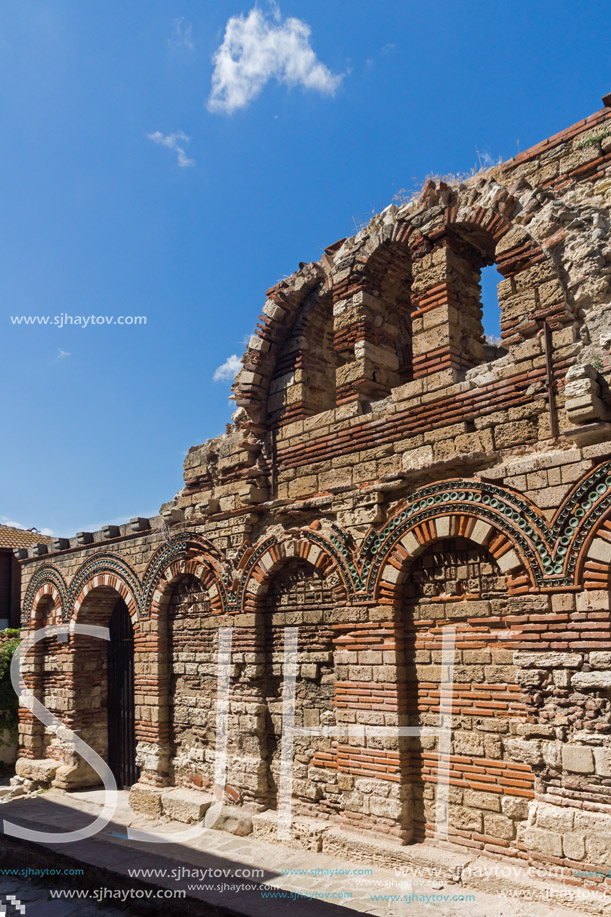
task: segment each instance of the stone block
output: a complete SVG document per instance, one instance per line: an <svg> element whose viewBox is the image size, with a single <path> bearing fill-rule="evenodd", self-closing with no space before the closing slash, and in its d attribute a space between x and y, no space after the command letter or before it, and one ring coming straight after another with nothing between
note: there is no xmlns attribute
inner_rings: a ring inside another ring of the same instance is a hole
<svg viewBox="0 0 611 917"><path fill-rule="evenodd" d="M481 734L464 731L453 731L454 754L479 756L484 755L484 738Z"/></svg>
<svg viewBox="0 0 611 917"><path fill-rule="evenodd" d="M579 861L584 859L586 853L585 836L572 833L564 835L562 839L564 856L572 860Z"/></svg>
<svg viewBox="0 0 611 917"><path fill-rule="evenodd" d="M611 867L611 835L605 835L595 830L591 836L586 838L586 857L588 862L594 864L598 867Z"/></svg>
<svg viewBox="0 0 611 917"><path fill-rule="evenodd" d="M524 820L528 818L530 801L523 797L503 796L501 800L501 809L504 814L515 821L520 820Z"/></svg>
<svg viewBox="0 0 611 917"><path fill-rule="evenodd" d="M611 746L605 746L603 747L597 747L593 749L596 773L602 777L611 777Z"/></svg>
<svg viewBox="0 0 611 917"><path fill-rule="evenodd" d="M559 833L569 832L573 830L575 813L570 806L559 806L546 803L540 803L536 810L536 823L537 827L555 831Z"/></svg>
<svg viewBox="0 0 611 917"><path fill-rule="evenodd" d="M481 832L483 825L483 817L482 813L472 808L463 806L449 805L449 822L452 828L464 831L470 831Z"/></svg>
<svg viewBox="0 0 611 917"><path fill-rule="evenodd" d="M136 783L131 787L129 795L129 804L134 812L152 817L159 817L162 813L162 795L167 792L167 789L149 786L144 784Z"/></svg>
<svg viewBox="0 0 611 917"><path fill-rule="evenodd" d="M250 835L253 831L253 815L246 810L236 806L224 805L219 816L211 827L217 830L225 831L234 835L242 837Z"/></svg>
<svg viewBox="0 0 611 917"><path fill-rule="evenodd" d="M524 841L529 851L538 854L549 857L562 857L562 839L560 835L554 832L541 829L537 827L529 827L524 832Z"/></svg>
<svg viewBox="0 0 611 917"><path fill-rule="evenodd" d="M573 675L571 681L573 688L578 690L599 689L611 689L611 671L591 671L589 672L580 672Z"/></svg>
<svg viewBox="0 0 611 917"><path fill-rule="evenodd" d="M313 818L301 817L292 818L290 839L280 839L278 835L278 813L274 810L268 810L252 816L253 835L256 839L274 843L281 843L285 846L295 849L308 850L319 853L322 849L322 835L329 829L329 824Z"/></svg>
<svg viewBox="0 0 611 917"><path fill-rule="evenodd" d="M576 668L580 666L582 659L581 654L573 653L565 653L543 652L539 653L517 652L514 657L514 664L524 668L552 668L552 669L564 667L569 668Z"/></svg>
<svg viewBox="0 0 611 917"><path fill-rule="evenodd" d="M543 763L541 748L541 741L536 739L532 740L526 740L514 738L506 738L504 742L505 747L511 759L533 766L537 766Z"/></svg>
<svg viewBox="0 0 611 917"><path fill-rule="evenodd" d="M565 745L562 750L562 763L564 768L571 773L589 774L594 773L594 759L592 749L587 747L574 745Z"/></svg>
<svg viewBox="0 0 611 917"><path fill-rule="evenodd" d="M606 564L611 563L611 542L608 541L602 538L595 538L588 551L588 557L593 560Z"/></svg>
<svg viewBox="0 0 611 917"><path fill-rule="evenodd" d="M560 770L562 766L562 743L558 741L542 741L542 754L544 762L547 766L557 770Z"/></svg>
<svg viewBox="0 0 611 917"><path fill-rule="evenodd" d="M369 807L369 812L373 815L394 820L399 820L402 814L403 808L403 804L398 800L371 796Z"/></svg>
<svg viewBox="0 0 611 917"><path fill-rule="evenodd" d="M162 794L161 799L163 814L172 819L187 824L199 823L213 802L215 798L200 791L184 788L179 788Z"/></svg>
<svg viewBox="0 0 611 917"><path fill-rule="evenodd" d="M52 783L56 773L60 765L59 761L52 759L44 759L34 760L23 758L19 758L16 763L15 768L16 774L21 777L34 782L43 786L48 786Z"/></svg>
<svg viewBox="0 0 611 917"><path fill-rule="evenodd" d="M484 814L484 833L493 837L505 840L510 840L514 838L516 830L515 825L511 818L500 814Z"/></svg>
<svg viewBox="0 0 611 917"><path fill-rule="evenodd" d="M401 457L401 466L404 471L410 471L426 467L432 463L433 459L433 450L431 445L426 445L417 448L404 451Z"/></svg>
<svg viewBox="0 0 611 917"><path fill-rule="evenodd" d="M498 794L469 789L465 789L464 794L464 805L476 809L483 809L488 811L499 812L501 808L501 804Z"/></svg>

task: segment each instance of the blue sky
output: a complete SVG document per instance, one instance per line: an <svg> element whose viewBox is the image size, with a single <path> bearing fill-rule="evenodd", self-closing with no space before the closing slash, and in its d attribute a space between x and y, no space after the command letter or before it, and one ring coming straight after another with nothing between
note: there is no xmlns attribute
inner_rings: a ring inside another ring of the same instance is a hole
<svg viewBox="0 0 611 917"><path fill-rule="evenodd" d="M65 535L156 511L180 489L182 464L187 447L222 432L231 412L228 381L214 381L215 370L233 354L241 354L263 304L264 290L342 236L351 235L402 188L419 186L430 173L468 172L481 159L507 158L600 108L602 94L611 90L608 42L611 8L598 2L414 2L410 0L285 0L280 5L225 2L23 0L4 6L0 34L0 114L1 124L0 320L4 386L0 519ZM12 324L11 317L61 315L146 316L147 325L29 326Z"/></svg>

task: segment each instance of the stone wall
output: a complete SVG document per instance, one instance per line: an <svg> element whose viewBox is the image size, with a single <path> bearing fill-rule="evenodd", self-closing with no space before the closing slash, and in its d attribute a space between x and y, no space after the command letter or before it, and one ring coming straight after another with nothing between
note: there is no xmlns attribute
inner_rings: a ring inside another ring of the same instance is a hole
<svg viewBox="0 0 611 917"><path fill-rule="evenodd" d="M454 185L428 180L418 200L385 209L354 237L340 240L270 290L234 388L236 410L225 434L188 450L182 492L161 507L160 516L38 547L22 558L24 628L49 620L104 624L118 596L128 604L135 630L138 792L158 814L166 787L217 797L218 642L231 634L230 674L225 798L259 819L277 811L288 671L294 668L296 705L292 793L293 815L365 843L407 844L429 837L476 850L586 870L611 859L611 620L609 606L611 543L611 258L608 247L611 144L611 109L607 107L505 164ZM29 677L48 706L104 753L106 691L103 652L75 634L32 655ZM67 787L93 780L72 753L24 712L21 725L22 758L63 762L54 780ZM480 270L494 263L499 273L500 343L487 340L482 325ZM448 829L440 832L441 776L448 779ZM443 654L449 633L454 641L451 699ZM437 730L451 708L452 733L446 748Z"/></svg>

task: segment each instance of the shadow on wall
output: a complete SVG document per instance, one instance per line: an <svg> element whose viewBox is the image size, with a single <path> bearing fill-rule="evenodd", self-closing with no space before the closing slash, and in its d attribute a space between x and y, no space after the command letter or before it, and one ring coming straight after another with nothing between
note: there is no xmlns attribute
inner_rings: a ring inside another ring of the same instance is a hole
<svg viewBox="0 0 611 917"><path fill-rule="evenodd" d="M0 769L2 769L3 765L13 765L17 758L17 743L11 736L10 731L6 730L4 732L0 732Z"/></svg>

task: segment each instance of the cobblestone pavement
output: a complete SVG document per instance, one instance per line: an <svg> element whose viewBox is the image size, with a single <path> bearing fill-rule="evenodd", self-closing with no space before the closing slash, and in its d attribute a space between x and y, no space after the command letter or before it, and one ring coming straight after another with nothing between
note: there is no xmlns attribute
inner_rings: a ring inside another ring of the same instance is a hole
<svg viewBox="0 0 611 917"><path fill-rule="evenodd" d="M493 884L486 891L449 882L411 881L409 877L399 876L391 869L374 868L368 878L355 874L369 864L359 861L351 862L321 854L212 830L185 844L133 842L126 837L126 826L143 828L159 834L186 830L183 824L142 818L129 809L126 792L120 794L119 806L112 822L98 836L72 845L44 845L60 854L80 860L78 865L107 869L119 877L126 888L138 869L140 881L176 892L187 891L189 896L207 904L258 917L284 913L336 917L355 911L381 917L398 917L407 913L435 917L563 917L580 913L611 913L606 905L581 911L530 899L531 894L542 897L554 887L549 883L522 884L504 888L520 897L504 898ZM53 791L43 795L15 800L2 805L0 817L37 830L72 830L88 823L101 811L102 791L66 794ZM82 901L48 901L44 889L13 878L3 881L1 894L15 894L27 905L26 917L89 917L94 914L126 914L125 910L100 910ZM438 850L439 865L457 863L461 857ZM180 901L173 900L164 905L180 914ZM263 877L253 878L248 874L252 868L263 870ZM194 876L194 870L213 870L206 876ZM14 917L9 908L7 917Z"/></svg>

